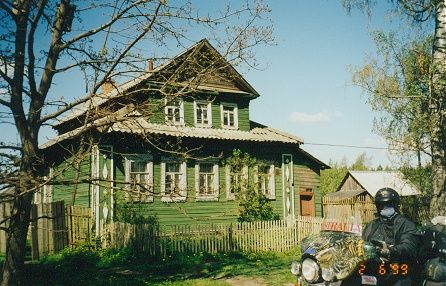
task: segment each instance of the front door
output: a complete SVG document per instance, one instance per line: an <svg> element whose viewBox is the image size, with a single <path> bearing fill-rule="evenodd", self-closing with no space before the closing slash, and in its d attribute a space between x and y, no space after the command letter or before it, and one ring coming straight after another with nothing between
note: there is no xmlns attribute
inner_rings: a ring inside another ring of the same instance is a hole
<svg viewBox="0 0 446 286"><path fill-rule="evenodd" d="M303 216L315 216L315 211L314 194L313 190L310 188L304 188L299 190L299 199L300 215Z"/></svg>

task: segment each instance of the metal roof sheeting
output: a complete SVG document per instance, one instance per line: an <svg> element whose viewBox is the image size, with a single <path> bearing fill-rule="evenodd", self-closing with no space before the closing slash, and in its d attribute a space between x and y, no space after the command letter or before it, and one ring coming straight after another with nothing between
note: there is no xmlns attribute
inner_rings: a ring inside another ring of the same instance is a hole
<svg viewBox="0 0 446 286"><path fill-rule="evenodd" d="M325 195L324 198L332 198L343 199L347 199L352 198L360 194L367 192L366 190L360 189L358 190L345 190L332 193Z"/></svg>
<svg viewBox="0 0 446 286"><path fill-rule="evenodd" d="M255 141L258 142L272 142L296 144L300 145L304 143L302 138L250 121L253 128L249 131L244 131L228 129L222 129L186 126L169 125L153 124L148 122L145 118L139 117L133 117L113 123L107 129L107 133L118 132L133 134L156 134L179 137L200 138L206 138L225 140ZM79 128L63 134L52 139L39 147L43 149L47 148L59 142L73 138L85 130L85 128Z"/></svg>
<svg viewBox="0 0 446 286"><path fill-rule="evenodd" d="M134 118L134 119L115 123L109 128L109 132L137 133L141 134L145 133L154 134L160 134L170 136L196 138L207 138L225 140L258 141L256 142L275 142L297 144L302 144L304 140L299 137L264 126L262 126L253 122L253 125L258 125L249 131L244 131L229 129L221 129L200 127L171 125L152 124L143 118Z"/></svg>
<svg viewBox="0 0 446 286"><path fill-rule="evenodd" d="M416 188L409 180L405 179L402 173L398 171L349 171L349 174L374 198L378 190L385 187L389 187L394 189L402 196L406 196L417 195L422 194Z"/></svg>

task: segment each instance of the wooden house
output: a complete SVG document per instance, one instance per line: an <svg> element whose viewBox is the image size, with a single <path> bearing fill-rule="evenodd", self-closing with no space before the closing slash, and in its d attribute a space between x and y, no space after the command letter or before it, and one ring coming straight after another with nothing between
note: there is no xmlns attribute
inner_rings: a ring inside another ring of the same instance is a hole
<svg viewBox="0 0 446 286"><path fill-rule="evenodd" d="M348 171L336 191L323 197L324 213L326 213L332 206L344 206L362 212L364 221L371 221L375 216L376 208L374 204L374 198L379 189L386 187L392 188L398 192L402 198L404 197L420 195L420 191L408 180L403 175L400 171Z"/></svg>
<svg viewBox="0 0 446 286"><path fill-rule="evenodd" d="M320 181L320 171L328 166L302 149L303 139L250 120L250 102L260 95L205 39L170 60L123 84L119 85L112 81L103 88L102 92L80 107L68 113L54 127L59 135L41 146L46 155L46 160L54 164L49 173L58 179L40 194L48 201L64 200L67 204L90 207L98 225L101 220L109 220L114 217L117 204L131 201L133 209L144 215L155 215L161 224L213 223L235 221L238 216L231 182L249 171L253 174L258 191L271 201L275 213L279 214L281 219L292 219L295 215L322 216ZM231 170L224 162L236 149L248 154L261 164L262 168ZM88 143L89 148L80 148L80 142Z"/></svg>

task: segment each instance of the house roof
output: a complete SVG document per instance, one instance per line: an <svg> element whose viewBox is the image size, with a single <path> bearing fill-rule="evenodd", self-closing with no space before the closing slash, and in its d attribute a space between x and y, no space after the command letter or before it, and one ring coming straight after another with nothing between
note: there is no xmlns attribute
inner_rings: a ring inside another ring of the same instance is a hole
<svg viewBox="0 0 446 286"><path fill-rule="evenodd" d="M343 199L347 199L352 198L356 196L366 192L366 190L362 189L357 189L355 190L346 190L334 192L326 195L323 197L330 198Z"/></svg>
<svg viewBox="0 0 446 286"><path fill-rule="evenodd" d="M119 132L133 134L160 134L170 136L179 136L185 138L205 138L227 140L252 141L261 142L272 142L296 144L303 144L304 140L301 138L255 122L251 121L251 131L245 131L226 129L207 128L190 126L183 126L159 124L155 124L148 122L144 117L131 117L125 120L118 120L117 122L109 124L106 130L108 133ZM39 147L44 149L54 145L67 139L74 138L83 132L84 128L81 127L58 136L48 141Z"/></svg>
<svg viewBox="0 0 446 286"><path fill-rule="evenodd" d="M333 193L332 197L339 196L345 196L344 192L350 192L350 195L360 191L369 193L374 198L379 189L386 187L394 188L401 196L406 196L417 195L422 194L416 188L409 180L405 179L402 173L398 171L349 171L343 180L339 187L337 192ZM360 188L357 190L347 190L339 191L344 182L350 177L357 182Z"/></svg>
<svg viewBox="0 0 446 286"><path fill-rule="evenodd" d="M197 90L218 93L229 93L252 96L254 98L259 96L258 92L228 63L208 41L207 39L203 39L181 53L165 62L151 71L146 72L139 76L120 85L116 85L111 91L97 94L80 106L71 110L62 118L53 124L54 127L58 126L82 115L91 109L93 109L120 95L146 81L156 83L165 84L156 76L165 71L173 70L173 73L179 73L183 70L187 69L188 65L188 61L191 62L190 58L196 58L200 52L207 51L219 63L224 67L213 72L219 75L224 71L231 75L229 79L223 79L223 75L217 76L221 80L231 81L231 84L226 83L226 86L222 85L217 85L209 79L198 80L198 85L193 87ZM201 75L196 75L194 79L180 80L171 81L177 86L187 87L192 81ZM172 78L173 74L163 74L164 80L168 77Z"/></svg>

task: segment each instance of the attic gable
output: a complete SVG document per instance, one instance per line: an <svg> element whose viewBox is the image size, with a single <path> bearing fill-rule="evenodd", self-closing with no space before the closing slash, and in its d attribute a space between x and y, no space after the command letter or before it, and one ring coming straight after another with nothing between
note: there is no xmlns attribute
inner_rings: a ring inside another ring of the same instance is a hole
<svg viewBox="0 0 446 286"><path fill-rule="evenodd" d="M206 92L233 94L253 99L259 96L257 92L224 58L205 38L188 49L154 69L135 78L121 85L114 85L111 89L105 90L101 93L96 95L79 107L69 111L65 116L53 125L54 128L74 119L84 116L88 110L95 109L110 101L142 86L154 84L159 87L161 91L174 87L179 87L185 89L185 93L189 90L194 90Z"/></svg>
<svg viewBox="0 0 446 286"><path fill-rule="evenodd" d="M191 90L212 91L217 92L238 93L248 95L254 98L259 96L255 90L232 66L205 38L183 53L172 59L161 69L157 70L148 80L173 86L181 86Z"/></svg>

